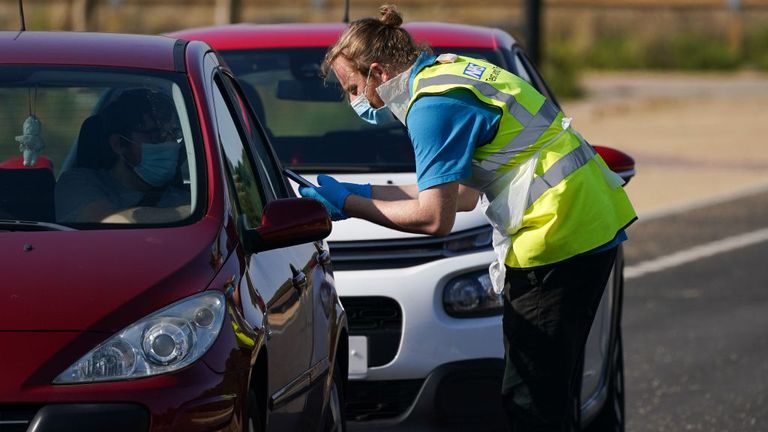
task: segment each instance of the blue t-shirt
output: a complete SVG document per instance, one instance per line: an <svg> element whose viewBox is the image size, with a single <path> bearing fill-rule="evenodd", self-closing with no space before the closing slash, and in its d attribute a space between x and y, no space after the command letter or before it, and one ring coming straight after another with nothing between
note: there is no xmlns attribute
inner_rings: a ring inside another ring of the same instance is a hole
<svg viewBox="0 0 768 432"><path fill-rule="evenodd" d="M492 141L497 131L501 116L500 109L481 102L471 91L464 89L455 89L442 94L421 97L413 103L408 112L406 126L414 148L418 191L442 184L470 178L472 173L472 155L476 148ZM412 68L409 80L409 88L413 88L414 77L424 68L435 63L437 57L421 54ZM622 229L612 241L591 251L598 252L616 246L627 238L625 233Z"/></svg>
<svg viewBox="0 0 768 432"><path fill-rule="evenodd" d="M420 98L412 105L407 118L408 129L415 153L417 183L420 191L441 184L469 178L472 173L472 155L476 147L490 142L495 135L500 118L499 109L478 102L475 96L469 90L457 89L444 94Z"/></svg>
<svg viewBox="0 0 768 432"><path fill-rule="evenodd" d="M476 147L492 141L502 114L497 109L480 102L469 90L457 89L443 94L419 98L409 109L406 124L414 148L417 182L420 191L445 183L470 178L472 169L472 155ZM417 59L411 71L409 79L409 88L413 88L413 81L416 75L426 67L435 63L436 56L421 54Z"/></svg>

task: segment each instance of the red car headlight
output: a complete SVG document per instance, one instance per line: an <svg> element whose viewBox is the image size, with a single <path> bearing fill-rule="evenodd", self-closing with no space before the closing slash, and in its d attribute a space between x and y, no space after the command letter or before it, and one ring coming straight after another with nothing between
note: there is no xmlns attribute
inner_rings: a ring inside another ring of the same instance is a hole
<svg viewBox="0 0 768 432"><path fill-rule="evenodd" d="M217 291L210 291L184 299L146 317L127 327L90 351L54 379L53 384L67 384L132 379L172 372L188 365L200 358L212 345L221 330L225 312L225 302L224 295Z"/></svg>

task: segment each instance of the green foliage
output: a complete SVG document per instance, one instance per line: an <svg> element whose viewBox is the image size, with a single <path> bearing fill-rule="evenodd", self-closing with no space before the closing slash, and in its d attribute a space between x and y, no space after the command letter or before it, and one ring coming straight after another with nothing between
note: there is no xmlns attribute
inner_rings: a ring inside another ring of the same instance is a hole
<svg viewBox="0 0 768 432"><path fill-rule="evenodd" d="M742 59L721 38L697 33L680 33L676 34L662 33L646 39L636 35L612 35L599 40L584 53L585 66L598 69L650 69L673 70L732 70L742 65Z"/></svg>
<svg viewBox="0 0 768 432"><path fill-rule="evenodd" d="M564 45L555 45L548 47L545 56L544 62L541 68L541 72L549 87L559 99L569 99L579 97L583 95L583 90L580 86L579 79L582 68L582 64L580 60L580 54L572 46Z"/></svg>
<svg viewBox="0 0 768 432"><path fill-rule="evenodd" d="M768 53L762 53L760 56L755 58L754 61L754 67L764 71L768 71Z"/></svg>
<svg viewBox="0 0 768 432"><path fill-rule="evenodd" d="M747 35L744 45L744 59L746 64L751 67L766 71L768 71L768 26L759 30Z"/></svg>
<svg viewBox="0 0 768 432"><path fill-rule="evenodd" d="M680 34L672 37L668 40L656 39L649 46L647 56L650 68L658 69L703 70L732 70L738 67L740 63L740 59L736 52L729 48L725 41L697 34Z"/></svg>
<svg viewBox="0 0 768 432"><path fill-rule="evenodd" d="M617 35L605 37L601 39L593 46L586 50L584 57L585 64L593 68L602 69L636 69L646 67L646 59L644 43L638 38L627 35Z"/></svg>
<svg viewBox="0 0 768 432"><path fill-rule="evenodd" d="M542 72L547 82L558 97L565 99L582 96L583 91L579 86L579 75L583 69L618 70L646 69L653 70L732 70L742 67L749 67L768 71L768 26L746 35L742 52L740 53L730 47L724 37L713 34L698 32L661 32L648 35L624 33L604 34L588 47L579 47L567 40L551 41L546 50Z"/></svg>

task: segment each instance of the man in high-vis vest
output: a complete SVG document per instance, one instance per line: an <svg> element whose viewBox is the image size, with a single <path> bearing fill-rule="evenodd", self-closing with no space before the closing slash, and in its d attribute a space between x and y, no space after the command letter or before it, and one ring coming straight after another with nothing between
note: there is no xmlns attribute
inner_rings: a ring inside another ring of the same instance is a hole
<svg viewBox="0 0 768 432"><path fill-rule="evenodd" d="M493 287L504 298L503 337L506 363L501 395L512 431L557 431L578 430L578 407L584 346L619 245L626 237L624 229L637 218L620 179L570 125L560 109L521 78L486 61L449 54L434 56L413 44L395 7L381 6L379 19L367 18L353 22L328 51L323 70L336 75L353 108L363 120L377 124L399 121L406 125L415 151L417 184L405 186L340 183L329 176L318 176L319 188L301 187L300 194L321 200L335 221L354 216L401 231L438 235L450 234L457 211L472 211L479 202L494 229L494 246L498 259L489 269Z"/></svg>

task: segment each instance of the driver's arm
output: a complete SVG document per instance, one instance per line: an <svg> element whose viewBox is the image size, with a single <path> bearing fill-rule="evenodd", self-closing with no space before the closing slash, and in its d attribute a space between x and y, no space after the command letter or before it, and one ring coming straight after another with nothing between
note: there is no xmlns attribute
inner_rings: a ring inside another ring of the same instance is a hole
<svg viewBox="0 0 768 432"><path fill-rule="evenodd" d="M179 221L187 217L191 214L191 206L187 204L174 207L166 207L162 208L154 207L132 207L112 214L102 219L101 223L137 223L141 224L164 223Z"/></svg>

